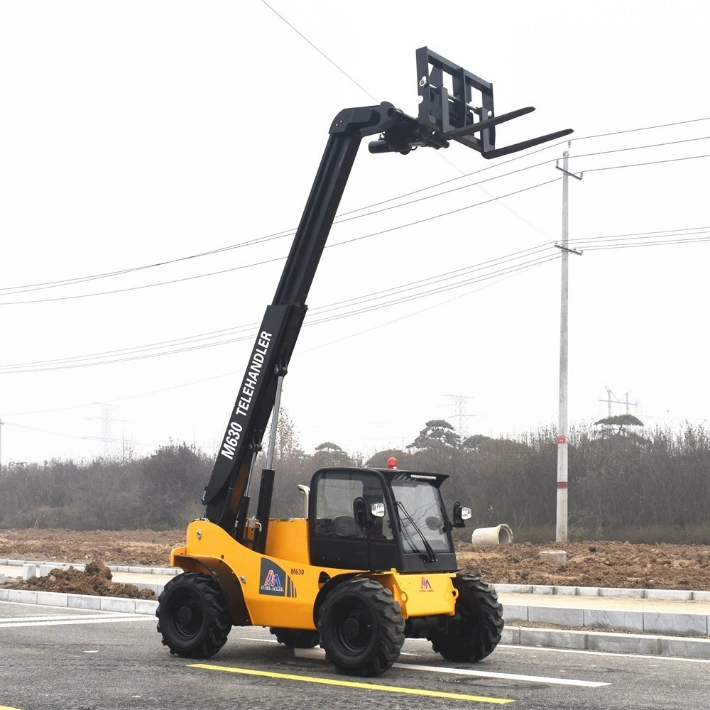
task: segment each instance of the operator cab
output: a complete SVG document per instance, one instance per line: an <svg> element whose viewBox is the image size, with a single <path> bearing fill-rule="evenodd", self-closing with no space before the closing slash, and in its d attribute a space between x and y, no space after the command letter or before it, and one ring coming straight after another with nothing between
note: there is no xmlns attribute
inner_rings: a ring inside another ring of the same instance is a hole
<svg viewBox="0 0 710 710"><path fill-rule="evenodd" d="M385 571L394 568L401 572L456 571L457 567L451 532L452 527L462 525L459 505L455 506L455 519L452 525L446 514L439 487L449 477L444 475L385 469L333 467L319 470L313 475L309 500L310 564L337 568Z"/></svg>

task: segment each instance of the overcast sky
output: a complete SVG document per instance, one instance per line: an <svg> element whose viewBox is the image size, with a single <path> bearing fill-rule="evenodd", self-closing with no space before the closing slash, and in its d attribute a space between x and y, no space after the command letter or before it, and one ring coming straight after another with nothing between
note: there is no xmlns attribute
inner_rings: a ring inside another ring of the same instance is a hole
<svg viewBox="0 0 710 710"><path fill-rule="evenodd" d="M5 2L0 3L0 403L2 462L117 454L126 446L143 455L172 440L214 450L221 439L264 307L270 303L335 115L343 108L387 100L411 115L417 112L415 49L425 45L494 84L497 114L533 104L538 111L498 129L498 146L567 127L573 128L570 168L585 177L570 181L570 243L585 253L570 258L570 422L592 422L607 413L607 388L650 426L705 422L710 398L708 312L710 101L707 84L710 7L705 1L522 2L431 2L234 1ZM512 435L557 422L560 302L561 177L554 164L568 144L559 141L545 149L489 162L455 142L447 151L421 149L409 155L372 155L361 148L339 214L391 200L333 228L308 300L310 311L285 380L283 403L306 451L327 440L364 453L409 444L428 419L445 418L475 434ZM459 421L451 394L461 399L469 416ZM366 301L341 302L402 287Z"/></svg>

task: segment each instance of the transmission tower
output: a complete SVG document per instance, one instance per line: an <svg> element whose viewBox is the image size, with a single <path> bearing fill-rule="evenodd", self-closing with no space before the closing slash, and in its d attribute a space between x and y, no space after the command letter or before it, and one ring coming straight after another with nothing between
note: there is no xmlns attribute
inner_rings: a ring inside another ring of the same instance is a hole
<svg viewBox="0 0 710 710"><path fill-rule="evenodd" d="M100 436L101 446L101 453L104 458L107 458L110 452L110 447L113 440L112 434L113 430L115 404L105 402L99 404L100 408L100 415L97 417L92 417L92 419L98 419L101 423L101 432Z"/></svg>
<svg viewBox="0 0 710 710"><path fill-rule="evenodd" d="M614 412L619 413L631 414L631 409L633 408L637 414L640 408L640 404L638 400L632 402L629 398L629 392L626 392L624 400L617 398L607 385L605 389L607 393L607 399L599 399L600 409L605 403L607 406L607 417L611 417L614 416Z"/></svg>
<svg viewBox="0 0 710 710"><path fill-rule="evenodd" d="M454 413L453 418L455 422L455 428L460 437L463 439L469 436L469 432L467 420L468 416L476 416L467 414L467 400L473 399L474 397L458 395L448 394L444 396L454 402Z"/></svg>

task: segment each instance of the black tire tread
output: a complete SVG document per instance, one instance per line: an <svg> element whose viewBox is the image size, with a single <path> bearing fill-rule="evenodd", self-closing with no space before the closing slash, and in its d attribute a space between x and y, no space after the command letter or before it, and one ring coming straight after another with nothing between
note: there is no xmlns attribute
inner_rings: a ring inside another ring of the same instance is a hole
<svg viewBox="0 0 710 710"><path fill-rule="evenodd" d="M160 595L156 615L158 619L157 629L162 638L162 644L168 647L171 654L186 658L209 658L216 654L225 644L232 626L226 602L217 583L208 575L196 572L188 572L178 575L169 581ZM191 639L179 638L170 617L172 598L183 591L201 599L203 606L203 612L207 617L207 622L198 635Z"/></svg>
<svg viewBox="0 0 710 710"><path fill-rule="evenodd" d="M373 676L380 675L388 670L398 658L405 639L404 631L405 621L401 615L401 605L394 599L390 590L385 588L377 581L367 578L354 578L344 582L329 594L322 606L318 624L321 640L321 646L326 650L326 658L346 674L354 676ZM368 604L374 612L377 620L376 639L368 654L349 657L346 651L339 646L330 629L331 615L337 613L337 607L345 597L360 597L364 604Z"/></svg>
<svg viewBox="0 0 710 710"><path fill-rule="evenodd" d="M456 605L457 614L464 620L454 632L436 634L429 637L434 651L441 654L446 661L477 662L491 654L500 641L504 625L502 604L498 601L497 596L491 585L484 582L477 575L456 575L453 582L459 593Z"/></svg>

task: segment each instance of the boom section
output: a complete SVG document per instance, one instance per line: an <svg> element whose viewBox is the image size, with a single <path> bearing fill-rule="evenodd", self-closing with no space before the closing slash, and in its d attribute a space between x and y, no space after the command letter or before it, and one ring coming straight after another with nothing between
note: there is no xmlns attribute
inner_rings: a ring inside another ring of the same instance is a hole
<svg viewBox="0 0 710 710"><path fill-rule="evenodd" d="M285 375L307 310L305 302L324 248L361 141L363 137L384 132L402 122L412 125L413 119L396 110L392 104L384 102L378 106L345 109L336 116L330 128L330 136L272 303L267 309L257 335L216 460L210 480L204 492L205 517L228 532L243 525L247 509L241 502L245 499L253 458L259 450L276 396L278 378Z"/></svg>

